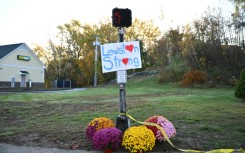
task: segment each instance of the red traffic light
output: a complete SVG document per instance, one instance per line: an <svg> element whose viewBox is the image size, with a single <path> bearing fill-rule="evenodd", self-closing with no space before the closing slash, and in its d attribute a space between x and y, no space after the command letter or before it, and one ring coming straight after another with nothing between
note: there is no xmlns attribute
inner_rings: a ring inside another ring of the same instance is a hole
<svg viewBox="0 0 245 153"><path fill-rule="evenodd" d="M114 27L130 27L132 24L132 14L131 10L127 8L125 9L114 8L112 11L112 23Z"/></svg>

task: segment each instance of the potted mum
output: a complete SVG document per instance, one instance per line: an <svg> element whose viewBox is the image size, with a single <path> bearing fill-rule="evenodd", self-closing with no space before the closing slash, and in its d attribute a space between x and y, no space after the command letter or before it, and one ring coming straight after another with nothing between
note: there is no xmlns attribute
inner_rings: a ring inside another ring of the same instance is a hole
<svg viewBox="0 0 245 153"><path fill-rule="evenodd" d="M98 117L100 118L96 118L91 121L88 125L86 129L86 135L89 140L92 141L93 139L94 134L98 131L102 129L107 128L115 127L115 125L113 121L114 120L109 119L111 118L103 117Z"/></svg>
<svg viewBox="0 0 245 153"><path fill-rule="evenodd" d="M118 129L114 127L110 128L108 128L102 129L96 132L93 137L93 145L96 150L103 151L106 153L110 153L114 151L118 150L121 145L122 141L123 133Z"/></svg>
<svg viewBox="0 0 245 153"><path fill-rule="evenodd" d="M161 116L153 116L151 117L147 119L146 118L146 122L151 122L157 124L161 127L162 127L169 139L170 138L171 138L175 136L176 132L176 130L172 123L167 119L165 117ZM161 132L157 127L153 126L147 126L148 129L152 130L152 131L154 134L157 140L160 141L166 140Z"/></svg>
<svg viewBox="0 0 245 153"><path fill-rule="evenodd" d="M153 132L145 126L143 125L139 126L134 126L127 129L124 133L124 134L122 142L122 146L126 149L130 151L132 153L143 153L141 152L151 151L155 145L155 141L156 139Z"/></svg>

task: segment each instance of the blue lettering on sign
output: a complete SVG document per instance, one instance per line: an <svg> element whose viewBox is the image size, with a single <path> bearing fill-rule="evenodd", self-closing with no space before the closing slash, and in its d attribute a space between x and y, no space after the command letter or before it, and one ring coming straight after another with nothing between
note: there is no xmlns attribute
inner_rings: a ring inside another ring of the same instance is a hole
<svg viewBox="0 0 245 153"><path fill-rule="evenodd" d="M135 67L138 67L139 66L139 62L138 58L132 58L134 59L129 58L129 62L130 66L132 64L134 64Z"/></svg>
<svg viewBox="0 0 245 153"><path fill-rule="evenodd" d="M103 70L108 71L112 71L122 67L123 68L136 68L140 66L141 65L140 56L140 49L138 46L134 46L133 50L130 50L133 48L129 48L129 50L126 46L126 50L124 44L120 45L119 45L114 48L106 47L110 49L105 49L103 45L101 46L101 50L102 64Z"/></svg>
<svg viewBox="0 0 245 153"><path fill-rule="evenodd" d="M140 52L139 48L136 46L134 46L134 52L137 52L135 51Z"/></svg>
<svg viewBox="0 0 245 153"><path fill-rule="evenodd" d="M113 64L110 59L110 57L104 57L103 60L104 62L109 63L106 65L110 64L109 65L107 68L105 65L103 67L107 70L111 70L113 68Z"/></svg>
<svg viewBox="0 0 245 153"><path fill-rule="evenodd" d="M104 64L103 67L107 70L112 70L114 66L115 68L120 67L122 67L120 66L125 64L122 62L122 59L118 59L115 55L113 59L112 58L107 56L108 57L104 57L103 60ZM134 65L136 67L140 66L139 65L139 59L135 57L133 58L128 58L128 63L125 65Z"/></svg>
<svg viewBox="0 0 245 153"><path fill-rule="evenodd" d="M111 49L106 52L104 52L104 46L102 46L102 56L109 56L121 54L125 54L125 52L124 45L121 46L123 47L119 47L113 50L114 49Z"/></svg>

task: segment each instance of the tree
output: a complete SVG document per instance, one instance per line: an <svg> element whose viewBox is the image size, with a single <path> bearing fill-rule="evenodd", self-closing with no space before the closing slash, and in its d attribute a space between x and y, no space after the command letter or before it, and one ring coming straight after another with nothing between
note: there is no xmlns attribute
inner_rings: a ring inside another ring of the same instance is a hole
<svg viewBox="0 0 245 153"><path fill-rule="evenodd" d="M160 64L160 66L172 65L171 64L171 57L176 56L182 56L182 50L181 45L180 47L183 37L183 33L180 32L179 29L171 29L163 35L159 40L157 40L153 49L154 50L154 54L155 64Z"/></svg>
<svg viewBox="0 0 245 153"><path fill-rule="evenodd" d="M49 40L47 48L36 46L36 50L42 58L47 59L47 65L46 74L48 74L46 77L51 80L56 79L70 79L76 82L76 86L89 85L93 83L94 69L94 52L95 48L92 43L95 41L95 35L99 35L99 40L101 44L110 43L116 43L118 40L118 33L117 28L112 27L111 21L108 19L105 20L96 25L82 24L77 20L72 20L68 23L66 23L57 27L59 31L55 41ZM136 20L132 27L125 29L125 41L139 40L141 48L142 54L143 67L149 66L150 49L149 48L153 45L156 38L160 33L157 27L154 27L152 22ZM102 61L98 60L98 72L98 81L101 83L106 82L110 80L115 78L115 73L109 73L103 74L101 69L101 62ZM100 53L98 53L98 59L100 58ZM58 42L56 44L53 42ZM147 44L147 47L144 45Z"/></svg>
<svg viewBox="0 0 245 153"><path fill-rule="evenodd" d="M155 59L155 63L154 64L158 66L163 67L170 64L169 56L170 54L169 55L170 51L170 48L168 44L167 39L166 40L164 36L162 38L156 41L155 45L153 50L155 51L155 56L154 54Z"/></svg>
<svg viewBox="0 0 245 153"><path fill-rule="evenodd" d="M132 26L126 29L125 36L125 41L137 41L135 40L141 41L141 53L143 54L142 59L142 61L144 61L143 65L145 68L151 66L155 63L154 58L154 47L155 43L159 38L161 34L161 33L158 27L154 26L154 22L152 20L148 20L144 21L145 20L140 20L136 18L136 19L133 20L133 22Z"/></svg>
<svg viewBox="0 0 245 153"><path fill-rule="evenodd" d="M212 9L208 9L201 18L194 21L193 20L194 25L193 28L195 32L196 38L206 43L208 43L212 45L216 44L220 45L222 41L226 36L225 37L224 25L225 27L224 21L224 17L222 17L222 11L220 10Z"/></svg>
<svg viewBox="0 0 245 153"><path fill-rule="evenodd" d="M79 20L71 20L71 22L67 23L62 26L57 26L60 31L58 36L63 43L64 50L63 50L65 62L63 62L63 68L65 72L71 72L69 73L64 73L63 75L64 79L68 79L75 80L77 85L77 86L86 85L92 84L93 79L94 65L94 55L92 41L93 43L92 34L96 29L96 27L86 24L82 25Z"/></svg>
<svg viewBox="0 0 245 153"><path fill-rule="evenodd" d="M244 50L245 45L244 44L244 37L245 17L245 0L230 0L234 5L234 11L235 12L231 13L231 21L228 22L229 32L230 30L230 38L229 42L230 42L237 45L242 47Z"/></svg>
<svg viewBox="0 0 245 153"><path fill-rule="evenodd" d="M241 73L240 78L240 79L234 93L236 97L240 98L245 100L245 68L244 68Z"/></svg>
<svg viewBox="0 0 245 153"><path fill-rule="evenodd" d="M183 27L183 39L180 44L182 51L182 56L188 59L190 65L193 69L197 69L199 70L201 69L200 62L197 56L197 49L200 47L198 46L202 43L197 39L196 41L195 36L191 30L191 27L189 25L185 25L187 26Z"/></svg>
<svg viewBox="0 0 245 153"><path fill-rule="evenodd" d="M183 37L184 35L180 30L179 28L175 29L171 29L167 32L166 32L162 38L157 41L156 40L156 44L154 48L155 54L155 59L156 63L155 64L160 67L159 83L160 82L172 82L179 81L182 77L183 74L188 70L189 70L189 66L187 61L183 53L184 49L183 47L184 47L183 43L186 38Z"/></svg>

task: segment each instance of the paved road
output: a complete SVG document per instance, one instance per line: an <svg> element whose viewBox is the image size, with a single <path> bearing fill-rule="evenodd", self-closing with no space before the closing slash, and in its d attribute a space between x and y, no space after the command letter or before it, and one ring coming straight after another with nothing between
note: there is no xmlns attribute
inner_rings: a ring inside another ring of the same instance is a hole
<svg viewBox="0 0 245 153"><path fill-rule="evenodd" d="M44 91L32 91L35 92L64 92L77 91L87 90L87 88L70 88L72 89L58 90L52 90L48 91L50 90Z"/></svg>
<svg viewBox="0 0 245 153"><path fill-rule="evenodd" d="M16 91L18 92L14 91L8 91L4 92L6 91L1 91L0 94L13 93L21 93L26 92L24 93L37 92L42 93L46 92L44 93L51 92L63 92L78 91L87 90L87 88L70 88L72 89L57 90L30 90Z"/></svg>

